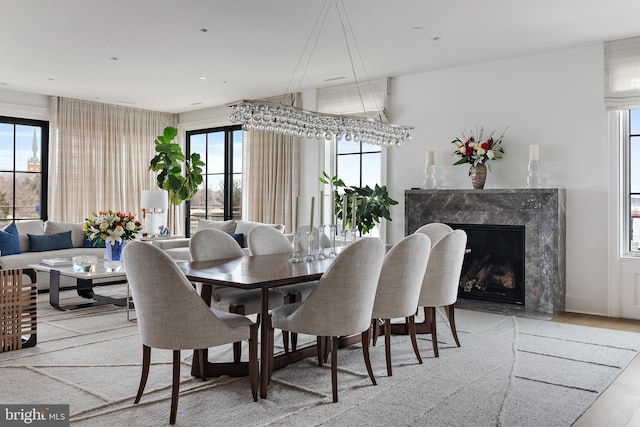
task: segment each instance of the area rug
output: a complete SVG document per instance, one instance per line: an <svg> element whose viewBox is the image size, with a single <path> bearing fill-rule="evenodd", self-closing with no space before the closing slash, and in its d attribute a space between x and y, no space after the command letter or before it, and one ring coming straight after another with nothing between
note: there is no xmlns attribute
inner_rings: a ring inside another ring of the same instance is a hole
<svg viewBox="0 0 640 427"><path fill-rule="evenodd" d="M336 426L352 425L387 426L570 426L595 400L635 357L640 349L640 334L459 309L455 312L461 346L456 348L442 312L438 317L440 357L434 358L429 335L419 336L419 345L424 363L418 364L407 336L393 336L393 377L386 374L383 338L369 350L378 385L371 384L364 366L360 344L338 350L339 403L331 403L330 363L319 367L315 358L307 359L274 372L267 398L253 402L247 378L219 377L204 381L190 377L191 352L183 351L181 392L176 426ZM104 306L64 312L51 309L43 294L39 303L37 347L0 354L0 402L7 404L69 404L72 426L155 426L168 424L170 407L171 351L153 350L149 380L141 403L133 405L141 370L141 345L135 320L127 321L124 308ZM229 361L232 357L231 346L223 346L210 351L210 361ZM301 341L313 342L314 337L301 337Z"/></svg>

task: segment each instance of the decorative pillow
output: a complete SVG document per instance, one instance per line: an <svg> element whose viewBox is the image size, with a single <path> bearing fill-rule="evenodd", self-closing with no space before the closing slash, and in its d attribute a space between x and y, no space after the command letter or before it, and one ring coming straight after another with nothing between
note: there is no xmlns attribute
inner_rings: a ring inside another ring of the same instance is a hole
<svg viewBox="0 0 640 427"><path fill-rule="evenodd" d="M83 225L82 223L60 222L49 220L45 222L44 227L45 234L55 234L64 232L71 231L71 236L74 247L82 247L84 239Z"/></svg>
<svg viewBox="0 0 640 427"><path fill-rule="evenodd" d="M30 220L20 221L16 222L16 226L18 231L20 242L20 247L22 253L30 251L29 244L29 240L27 234L38 235L44 235L44 222L40 219L35 220Z"/></svg>
<svg viewBox="0 0 640 427"><path fill-rule="evenodd" d="M236 224L235 220L220 221L206 220L199 220L196 227L196 232L203 229L207 229L211 228L220 230L230 234L234 233L236 229Z"/></svg>
<svg viewBox="0 0 640 427"><path fill-rule="evenodd" d="M66 231L66 232L44 235L34 235L28 234L30 252L38 252L62 249L74 248L71 238L71 231Z"/></svg>
<svg viewBox="0 0 640 427"><path fill-rule="evenodd" d="M89 240L88 236L84 234L82 244L81 246L87 248L105 248L106 246L105 242L103 241L99 244L97 240Z"/></svg>
<svg viewBox="0 0 640 427"><path fill-rule="evenodd" d="M229 235L236 240L240 246L240 247L244 248L245 247L245 243L244 234L233 233Z"/></svg>
<svg viewBox="0 0 640 427"><path fill-rule="evenodd" d="M15 222L13 222L0 231L0 256L10 255L15 254L20 254L21 252L20 242L17 228Z"/></svg>

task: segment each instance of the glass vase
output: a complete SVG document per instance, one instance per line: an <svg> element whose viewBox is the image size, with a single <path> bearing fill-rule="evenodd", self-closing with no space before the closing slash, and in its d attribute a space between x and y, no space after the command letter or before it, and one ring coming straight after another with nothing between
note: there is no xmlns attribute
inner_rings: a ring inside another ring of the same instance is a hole
<svg viewBox="0 0 640 427"><path fill-rule="evenodd" d="M112 243L108 241L105 242L106 252L106 260L112 262L121 262L122 252L123 248L125 244L125 241L119 242L116 241Z"/></svg>

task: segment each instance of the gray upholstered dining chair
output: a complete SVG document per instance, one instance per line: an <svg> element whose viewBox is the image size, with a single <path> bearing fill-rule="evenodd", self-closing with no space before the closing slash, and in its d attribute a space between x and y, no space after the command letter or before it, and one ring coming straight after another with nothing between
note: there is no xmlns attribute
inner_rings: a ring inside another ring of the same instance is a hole
<svg viewBox="0 0 640 427"><path fill-rule="evenodd" d="M418 233L407 236L395 244L385 256L378 284L372 316L375 329L379 319L384 319L385 341L385 350L387 374L392 376L391 357L391 319L398 318L405 318L407 328L415 354L420 364L423 362L418 347L416 337L415 315L418 305L418 300L430 252L430 240L426 235Z"/></svg>
<svg viewBox="0 0 640 427"><path fill-rule="evenodd" d="M249 368L250 384L254 401L257 401L258 374L257 341L258 328L256 324L244 316L210 309L198 294L174 260L161 249L147 243L134 241L125 245L123 257L126 273L136 309L138 326L143 346L143 358L141 379L134 403L139 403L145 387L150 367L151 348L173 350L173 372L170 423L175 424L178 403L181 359L180 361L180 349L192 349L199 353L200 372L204 381L206 377L204 350L212 347L249 339Z"/></svg>
<svg viewBox="0 0 640 427"><path fill-rule="evenodd" d="M273 328L317 336L318 348L318 361L321 366L324 360L323 345L324 338L332 337L331 363L333 403L338 401L337 372L338 337L360 334L365 364L371 381L375 386L376 382L371 366L368 352L372 314L377 285L384 257L384 244L378 238L363 238L345 248L327 269L312 292L306 300L276 308L271 313L270 353L273 358Z"/></svg>
<svg viewBox="0 0 640 427"><path fill-rule="evenodd" d="M455 324L454 305L457 300L461 271L466 248L467 236L463 230L454 230L444 236L433 245L428 261L418 302L418 306L424 308L425 319L429 319L431 326L431 336L433 349L435 357L439 357L436 326L436 307L445 307L449 323L456 345L460 347Z"/></svg>
<svg viewBox="0 0 640 427"><path fill-rule="evenodd" d="M426 234L431 240L431 246L435 245L442 237L454 230L449 225L442 223L428 223L418 228L414 233L419 233Z"/></svg>
<svg viewBox="0 0 640 427"><path fill-rule="evenodd" d="M224 231L215 229L204 229L195 233L191 238L189 244L189 250L192 261L201 261L214 260L245 256L244 252L236 240ZM220 286L212 286L212 296L210 302L210 306L216 309L244 315L254 314L258 313L257 323L260 324L261 298L261 289L246 290ZM269 309L284 304L284 299L279 292L269 291ZM241 353L241 343L237 341L234 345L234 361L239 362ZM281 234L274 227L268 227Z"/></svg>

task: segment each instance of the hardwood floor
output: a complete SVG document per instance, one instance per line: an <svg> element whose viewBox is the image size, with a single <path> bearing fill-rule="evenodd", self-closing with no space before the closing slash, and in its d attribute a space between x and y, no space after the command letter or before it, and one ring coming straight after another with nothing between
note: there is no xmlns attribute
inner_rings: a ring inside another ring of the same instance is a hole
<svg viewBox="0 0 640 427"><path fill-rule="evenodd" d="M632 362L594 403L572 426L576 427L625 427L640 426L640 354ZM629 331L640 333L640 320L620 319L571 313L565 313L551 320L559 322L577 324L587 326Z"/></svg>

